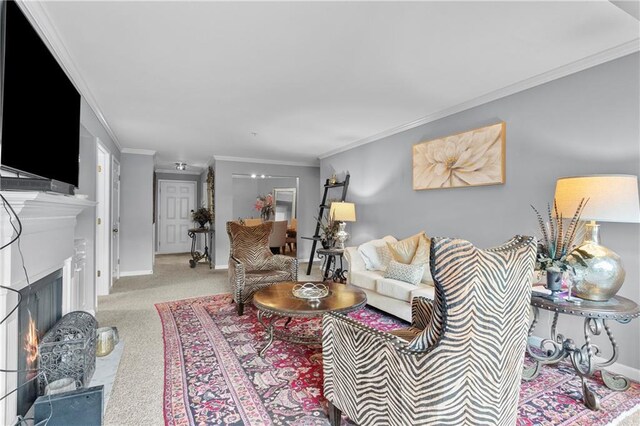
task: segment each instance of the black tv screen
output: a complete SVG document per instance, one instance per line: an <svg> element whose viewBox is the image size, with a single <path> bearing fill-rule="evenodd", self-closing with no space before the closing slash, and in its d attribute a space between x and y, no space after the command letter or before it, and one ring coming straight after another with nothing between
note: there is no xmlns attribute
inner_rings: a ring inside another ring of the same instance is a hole
<svg viewBox="0 0 640 426"><path fill-rule="evenodd" d="M2 165L14 169L41 177L53 179L78 186L80 115L80 95L38 34L16 4L12 1L5 1L2 26L3 34L3 83L1 149L0 157Z"/></svg>

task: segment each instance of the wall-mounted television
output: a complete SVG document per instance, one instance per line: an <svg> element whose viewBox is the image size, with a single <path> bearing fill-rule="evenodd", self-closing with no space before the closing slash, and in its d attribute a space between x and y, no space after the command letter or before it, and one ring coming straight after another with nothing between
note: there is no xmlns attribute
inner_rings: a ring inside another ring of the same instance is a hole
<svg viewBox="0 0 640 426"><path fill-rule="evenodd" d="M0 28L1 39L0 58L2 66L0 120L0 163L4 169L29 176L57 180L77 187L79 167L80 101L80 95L37 32L15 2L0 0L1 15Z"/></svg>

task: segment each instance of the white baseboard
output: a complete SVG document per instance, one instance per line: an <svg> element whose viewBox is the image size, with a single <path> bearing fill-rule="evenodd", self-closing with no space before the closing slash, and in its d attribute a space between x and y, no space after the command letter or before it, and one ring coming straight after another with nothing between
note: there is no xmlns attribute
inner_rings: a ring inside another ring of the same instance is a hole
<svg viewBox="0 0 640 426"><path fill-rule="evenodd" d="M627 378L637 382L640 381L640 369L638 369L618 363L617 362L605 368L608 372L613 372L624 375ZM531 336L529 339L534 346L538 346L543 339L543 338L536 336ZM595 357L596 363L602 363L606 361L606 359L599 357Z"/></svg>
<svg viewBox="0 0 640 426"><path fill-rule="evenodd" d="M226 270L228 269L228 265L215 265L214 269L217 270Z"/></svg>
<svg viewBox="0 0 640 426"><path fill-rule="evenodd" d="M140 276L147 275L151 275L153 274L153 270L140 270L138 271L121 271L120 274L121 277Z"/></svg>

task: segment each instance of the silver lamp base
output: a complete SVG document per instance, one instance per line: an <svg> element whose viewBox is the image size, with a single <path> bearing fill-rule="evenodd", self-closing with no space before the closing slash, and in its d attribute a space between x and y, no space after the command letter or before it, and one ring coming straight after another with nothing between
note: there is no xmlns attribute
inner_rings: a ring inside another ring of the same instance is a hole
<svg viewBox="0 0 640 426"><path fill-rule="evenodd" d="M347 222L339 222L338 227L339 225L339 229L336 235L336 241L337 239L336 248L339 249L345 249L344 244L349 237L349 234L345 231L346 223Z"/></svg>
<svg viewBox="0 0 640 426"><path fill-rule="evenodd" d="M616 294L624 282L625 274L620 256L610 249L599 244L599 225L592 223L587 225L585 241L568 256L567 261L575 270L575 279L574 293L577 297L593 301L607 301Z"/></svg>

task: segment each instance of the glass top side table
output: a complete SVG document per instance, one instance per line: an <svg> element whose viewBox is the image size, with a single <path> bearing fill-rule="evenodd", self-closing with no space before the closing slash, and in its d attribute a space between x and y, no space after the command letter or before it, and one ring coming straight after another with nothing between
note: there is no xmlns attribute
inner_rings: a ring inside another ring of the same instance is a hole
<svg viewBox="0 0 640 426"><path fill-rule="evenodd" d="M600 371L604 384L609 388L616 391L625 391L631 384L625 376L610 373L603 368L614 364L618 357L620 351L606 320L614 320L624 324L629 322L640 315L640 307L635 302L620 296L615 296L607 302L595 302L584 300L578 305L561 300L551 300L533 292L530 300L534 315L529 330L528 337L532 335L539 318L539 310L543 309L554 313L550 333L550 338L543 339L535 350L531 343L527 341L527 352L534 361L532 366L523 368L523 380L533 380L539 373L542 364L556 364L565 358L569 358L577 374L581 378L584 404L593 411L600 408L598 396L589 388L587 381L596 371ZM571 315L584 318L584 335L585 343L579 347L572 339L557 333L557 325L559 314ZM591 343L591 336L601 335L603 328L606 333L613 350L611 358L601 363L596 362L595 357L600 354L600 349L595 345Z"/></svg>

